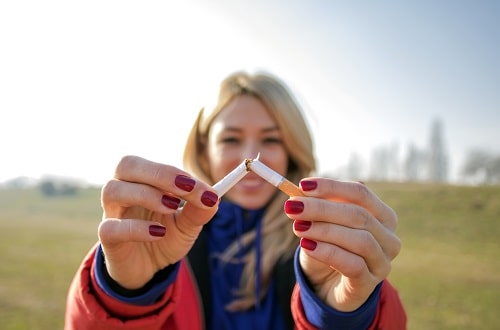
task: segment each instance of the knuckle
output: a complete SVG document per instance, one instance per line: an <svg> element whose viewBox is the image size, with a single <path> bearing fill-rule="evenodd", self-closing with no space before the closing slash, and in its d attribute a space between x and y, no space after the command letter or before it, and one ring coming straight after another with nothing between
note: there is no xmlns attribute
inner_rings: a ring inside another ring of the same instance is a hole
<svg viewBox="0 0 500 330"><path fill-rule="evenodd" d="M378 254L383 254L381 247L375 238L370 232L364 230L360 233L359 240L357 249L357 253L364 258L371 258Z"/></svg>
<svg viewBox="0 0 500 330"><path fill-rule="evenodd" d="M334 246L330 246L327 251L326 256L327 260L330 260L330 263L335 263L333 262L337 259L339 252L338 248Z"/></svg>
<svg viewBox="0 0 500 330"><path fill-rule="evenodd" d="M376 270L373 274L380 280L381 280L387 277L390 273L392 269L392 265L390 261L388 260L385 262L384 262L378 266L377 271Z"/></svg>
<svg viewBox="0 0 500 330"><path fill-rule="evenodd" d="M110 236L113 229L113 223L109 220L103 220L105 221L101 221L98 227L97 233L99 238L102 243L107 243L105 242L109 241Z"/></svg>
<svg viewBox="0 0 500 330"><path fill-rule="evenodd" d="M360 234L360 243L359 245L360 249L360 253L365 256L368 255L376 253L380 251L380 247L378 243L370 232L363 230Z"/></svg>
<svg viewBox="0 0 500 330"><path fill-rule="evenodd" d="M361 220L361 224L363 229L368 229L371 227L373 219L372 215L367 212L367 211L363 209L359 209L359 219Z"/></svg>
<svg viewBox="0 0 500 330"><path fill-rule="evenodd" d="M120 160L115 170L115 174L118 178L124 170L125 169L131 166L136 162L138 157L136 156L128 155L124 155Z"/></svg>
<svg viewBox="0 0 500 330"><path fill-rule="evenodd" d="M320 181L321 183L318 188L318 191L329 193L335 192L336 190L336 181L332 179L328 178L327 178L323 180L325 181Z"/></svg>
<svg viewBox="0 0 500 330"><path fill-rule="evenodd" d="M390 216L388 220L389 222L389 227L395 229L399 221L398 216L396 212L393 208L389 207L388 208L388 209Z"/></svg>
<svg viewBox="0 0 500 330"><path fill-rule="evenodd" d="M354 223L357 228L366 230L370 228L371 225L373 220L371 214L370 214L363 208L359 206L353 205L351 210L351 215L352 219L355 219Z"/></svg>
<svg viewBox="0 0 500 330"><path fill-rule="evenodd" d="M362 202L366 201L370 199L372 194L368 187L365 185L359 182L357 182L353 184L355 184L355 187L358 198L359 201Z"/></svg>
<svg viewBox="0 0 500 330"><path fill-rule="evenodd" d="M394 236L394 240L392 248L389 256L391 259L391 260L395 258L400 252L402 247L402 243L400 238L396 236Z"/></svg>
<svg viewBox="0 0 500 330"><path fill-rule="evenodd" d="M366 263L365 263L363 258L352 258L351 261L349 269L349 274L351 277L358 278L362 277L366 274L367 270L367 268Z"/></svg>
<svg viewBox="0 0 500 330"><path fill-rule="evenodd" d="M101 199L103 203L107 203L115 200L118 195L119 188L118 187L119 185L117 180L111 180L107 182L106 182L102 188L101 191Z"/></svg>
<svg viewBox="0 0 500 330"><path fill-rule="evenodd" d="M153 170L152 177L155 182L160 181L162 181L163 175L162 167L160 166L155 166L155 168Z"/></svg>
<svg viewBox="0 0 500 330"><path fill-rule="evenodd" d="M328 208L328 201L322 200L321 199L319 203L317 203L316 210L316 214L312 216L320 217L329 213Z"/></svg>
<svg viewBox="0 0 500 330"><path fill-rule="evenodd" d="M396 223L398 223L399 219L398 220L398 216L396 212L393 208L389 207L389 212L391 215L391 219Z"/></svg>
<svg viewBox="0 0 500 330"><path fill-rule="evenodd" d="M125 167L129 165L134 162L137 157L136 156L126 155L122 157L118 163L117 168L117 169L120 168Z"/></svg>

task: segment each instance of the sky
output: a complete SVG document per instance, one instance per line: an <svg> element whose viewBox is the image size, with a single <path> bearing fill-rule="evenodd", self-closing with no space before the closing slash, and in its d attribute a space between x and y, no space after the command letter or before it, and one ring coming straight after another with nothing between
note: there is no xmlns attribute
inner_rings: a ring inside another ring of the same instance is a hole
<svg viewBox="0 0 500 330"><path fill-rule="evenodd" d="M443 135L451 166L451 178L455 177L468 150L476 147L500 154L500 0L338 1L270 1L198 0L176 1L18 1L0 2L0 182L19 176L39 178L48 175L79 178L91 183L102 184L112 177L114 168L122 156L131 154L180 167L185 138L199 109L212 101L219 81L234 70L267 71L282 78L299 100L314 136L319 172L330 172L346 164L354 152L368 161L373 150L380 146L398 144L402 155L410 143L422 148L427 147L432 120L439 119L443 124Z"/></svg>

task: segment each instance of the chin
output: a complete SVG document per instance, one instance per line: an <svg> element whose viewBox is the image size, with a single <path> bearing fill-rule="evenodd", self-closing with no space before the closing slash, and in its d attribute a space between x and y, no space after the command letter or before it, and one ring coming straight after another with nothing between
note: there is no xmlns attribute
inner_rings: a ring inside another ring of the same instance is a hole
<svg viewBox="0 0 500 330"><path fill-rule="evenodd" d="M260 193L252 196L247 195L235 194L228 194L227 199L245 209L250 210L254 210L259 209L265 206L269 202L271 195L268 198L267 194Z"/></svg>

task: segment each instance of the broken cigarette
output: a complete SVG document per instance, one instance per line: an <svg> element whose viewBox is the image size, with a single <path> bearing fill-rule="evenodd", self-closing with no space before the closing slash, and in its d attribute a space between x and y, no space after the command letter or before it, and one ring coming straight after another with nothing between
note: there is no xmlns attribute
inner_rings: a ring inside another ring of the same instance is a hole
<svg viewBox="0 0 500 330"><path fill-rule="evenodd" d="M252 171L291 197L296 196L304 196L304 195L300 188L284 177L267 166L259 160L259 155L254 159L246 159L217 183L212 186L212 187L217 193L220 198L235 185L250 171Z"/></svg>
<svg viewBox="0 0 500 330"><path fill-rule="evenodd" d="M245 176L248 172L247 164L250 160L246 159L239 165L218 182L211 187L217 192L219 198L220 198Z"/></svg>
<svg viewBox="0 0 500 330"><path fill-rule="evenodd" d="M254 172L267 181L291 197L296 196L304 196L304 195L300 188L287 179L264 164L258 159L259 155L255 159L251 160L247 160L246 165L248 169Z"/></svg>

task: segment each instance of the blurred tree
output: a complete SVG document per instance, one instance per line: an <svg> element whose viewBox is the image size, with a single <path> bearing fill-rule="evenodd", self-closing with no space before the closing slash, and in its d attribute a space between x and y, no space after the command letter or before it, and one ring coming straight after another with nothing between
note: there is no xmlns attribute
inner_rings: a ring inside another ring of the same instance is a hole
<svg viewBox="0 0 500 330"><path fill-rule="evenodd" d="M41 182L39 186L41 191L43 195L48 196L52 196L56 195L56 188L54 182L50 180L45 180Z"/></svg>
<svg viewBox="0 0 500 330"><path fill-rule="evenodd" d="M399 180L401 179L401 175L400 152L400 146L398 142L394 141L388 148L387 150L388 154L388 180Z"/></svg>
<svg viewBox="0 0 500 330"><path fill-rule="evenodd" d="M380 146L373 150L371 160L370 179L380 181L385 181L388 179L389 165L389 161L390 157L388 148L384 146Z"/></svg>
<svg viewBox="0 0 500 330"><path fill-rule="evenodd" d="M437 119L432 122L431 127L431 133L429 142L428 159L428 180L435 182L443 182L447 181L448 177L448 156L447 156L443 138L443 126L441 120Z"/></svg>
<svg viewBox="0 0 500 330"><path fill-rule="evenodd" d="M411 143L408 147L407 154L404 163L404 173L403 175L405 180L410 181L417 181L422 180L423 175L422 170L425 159L425 152L419 150L415 144Z"/></svg>
<svg viewBox="0 0 500 330"><path fill-rule="evenodd" d="M379 146L372 151L370 162L370 172L368 178L372 180L380 181L384 181L397 180L401 179L401 175L400 150L398 142L394 142L388 145Z"/></svg>
<svg viewBox="0 0 500 330"><path fill-rule="evenodd" d="M494 155L487 151L477 148L471 150L468 152L462 169L462 173L465 178L467 178L484 183L500 183L500 155Z"/></svg>
<svg viewBox="0 0 500 330"><path fill-rule="evenodd" d="M350 154L349 160L347 166L347 177L351 180L360 180L362 175L363 165L363 161L360 155L354 152Z"/></svg>
<svg viewBox="0 0 500 330"><path fill-rule="evenodd" d="M40 190L44 196L69 196L76 195L80 186L79 182L64 179L62 178L53 178L49 177L41 180L39 187Z"/></svg>

